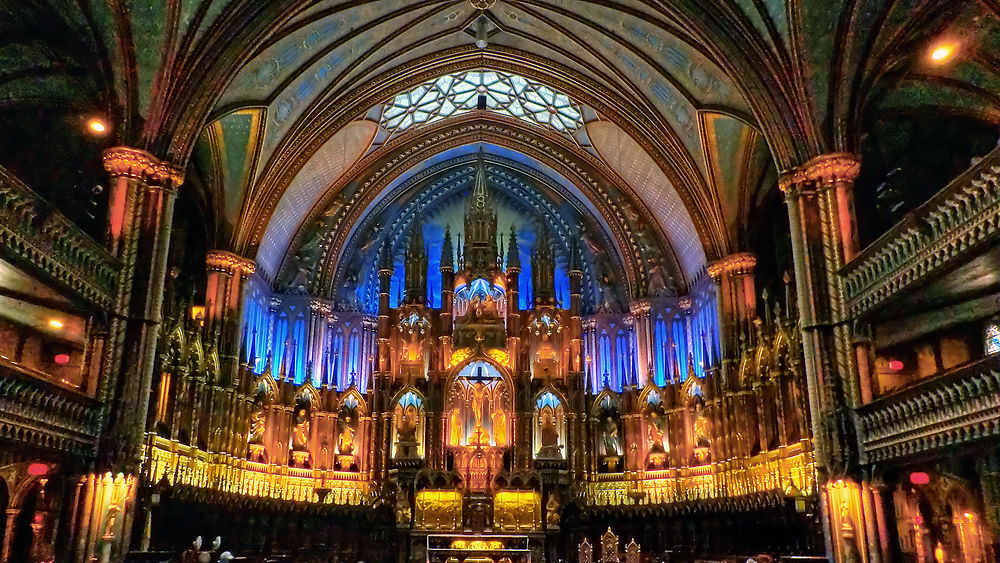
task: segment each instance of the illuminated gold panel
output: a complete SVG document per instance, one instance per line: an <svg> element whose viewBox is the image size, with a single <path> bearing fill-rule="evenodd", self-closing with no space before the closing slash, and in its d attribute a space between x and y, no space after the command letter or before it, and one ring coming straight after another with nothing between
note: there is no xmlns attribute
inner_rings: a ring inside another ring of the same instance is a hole
<svg viewBox="0 0 1000 563"><path fill-rule="evenodd" d="M532 491L501 491L496 494L494 502L494 527L504 532L527 531L534 531L541 528L541 505L539 493Z"/></svg>
<svg viewBox="0 0 1000 563"><path fill-rule="evenodd" d="M647 471L641 472L636 480L623 480L621 474L601 475L587 485L586 503L596 506L608 506L642 504L666 504L722 498L729 498L766 492L795 490L807 496L817 492L813 476L814 459L810 444L805 441L747 459L692 467Z"/></svg>
<svg viewBox="0 0 1000 563"><path fill-rule="evenodd" d="M315 470L259 463L223 454L210 453L156 436L149 452L150 482L156 483L165 477L170 484L195 487L242 495L321 504L337 504L358 505L371 503L369 482L359 473Z"/></svg>
<svg viewBox="0 0 1000 563"><path fill-rule="evenodd" d="M423 490L416 493L416 503L415 526L421 529L439 531L454 531L461 528L462 516L462 497L460 491L448 490Z"/></svg>

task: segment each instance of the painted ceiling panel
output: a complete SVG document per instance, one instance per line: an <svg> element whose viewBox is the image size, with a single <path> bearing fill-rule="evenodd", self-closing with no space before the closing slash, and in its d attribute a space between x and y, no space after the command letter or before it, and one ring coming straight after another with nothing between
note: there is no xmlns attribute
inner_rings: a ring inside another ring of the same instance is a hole
<svg viewBox="0 0 1000 563"><path fill-rule="evenodd" d="M322 147L296 176L282 196L266 228L257 256L258 263L266 274L272 275L276 273L284 254L304 215L315 205L326 189L363 155L373 138L378 125L369 121L356 121L343 128L328 141Z"/></svg>
<svg viewBox="0 0 1000 563"><path fill-rule="evenodd" d="M676 191L662 171L640 145L617 126L610 122L600 121L587 124L589 135L596 149L608 164L613 169L624 179L659 221L677 256L687 282L694 279L706 263L705 251L689 214Z"/></svg>

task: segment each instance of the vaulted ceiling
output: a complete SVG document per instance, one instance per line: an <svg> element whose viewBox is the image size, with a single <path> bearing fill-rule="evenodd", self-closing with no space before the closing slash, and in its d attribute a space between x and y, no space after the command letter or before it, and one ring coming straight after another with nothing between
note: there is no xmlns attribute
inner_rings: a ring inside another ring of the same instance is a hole
<svg viewBox="0 0 1000 563"><path fill-rule="evenodd" d="M187 168L185 192L203 212L208 245L253 257L275 285L295 272L302 247L323 238L323 253L337 252L376 205L400 185L427 186L441 163L461 156L463 147L484 146L496 157L497 170L524 167L518 175L578 196L591 224L623 260L632 293L643 293L650 266L665 267L681 289L697 278L706 262L747 249L753 214L774 189L776 174L832 150L862 153L871 124L886 117L916 119L928 114L961 116L994 126L1000 121L999 8L994 0L960 3L923 0L831 0L820 2L769 0L624 0L616 2L575 0L279 1L245 0L42 0L26 2L0 0L0 63L0 162L80 221L100 223L80 212L103 202L89 187L101 182L98 152L115 144L137 146ZM564 98L579 114L570 130L490 107L459 112L396 130L400 96L444 78L482 70L495 71ZM955 61L941 66L927 62L926 50L945 39L959 51ZM102 114L111 123L111 134L100 140L82 134L81 119ZM309 283L335 283L322 272L332 266L317 259Z"/></svg>

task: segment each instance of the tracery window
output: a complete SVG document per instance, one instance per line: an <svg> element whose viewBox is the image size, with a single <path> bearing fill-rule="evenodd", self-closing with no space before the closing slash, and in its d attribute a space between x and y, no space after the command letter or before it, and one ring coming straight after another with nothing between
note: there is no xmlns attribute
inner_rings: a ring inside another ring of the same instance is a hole
<svg viewBox="0 0 1000 563"><path fill-rule="evenodd" d="M382 115L381 126L394 135L411 127L479 109L503 113L530 123L550 127L562 133L571 133L583 127L582 111L566 95L522 76L492 71L477 70L446 75L418 86L410 91L398 95L389 102Z"/></svg>

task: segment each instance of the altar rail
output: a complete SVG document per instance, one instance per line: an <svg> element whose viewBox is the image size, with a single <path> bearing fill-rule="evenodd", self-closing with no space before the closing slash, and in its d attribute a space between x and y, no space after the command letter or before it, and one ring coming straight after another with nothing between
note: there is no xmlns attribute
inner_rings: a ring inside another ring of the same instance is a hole
<svg viewBox="0 0 1000 563"><path fill-rule="evenodd" d="M591 506L658 505L743 497L772 492L784 495L791 494L812 495L815 491L814 457L808 440L783 448L774 450L743 460L736 459L708 465L640 472L633 474L598 474L580 494L580 501Z"/></svg>
<svg viewBox="0 0 1000 563"><path fill-rule="evenodd" d="M96 443L96 430L94 420L97 414L97 402L68 386L52 381L50 376L14 362L0 355L0 437L36 447L56 450L84 457L93 455Z"/></svg>
<svg viewBox="0 0 1000 563"><path fill-rule="evenodd" d="M863 448L868 462L877 462L930 452L952 446L1000 435L1000 355L993 355L971 364L924 380L857 409L863 440Z"/></svg>
<svg viewBox="0 0 1000 563"><path fill-rule="evenodd" d="M1000 234L1000 148L997 148L949 184L923 205L916 209L847 264L841 272L845 285L851 315L855 317L869 313L903 290L949 268Z"/></svg>
<svg viewBox="0 0 1000 563"><path fill-rule="evenodd" d="M110 307L118 266L117 261L100 245L67 218L0 166L0 247L6 256L21 262L32 264L48 277L76 293L81 297L100 307Z"/></svg>
<svg viewBox="0 0 1000 563"><path fill-rule="evenodd" d="M147 459L150 483L160 483L164 478L171 486L186 486L242 495L317 504L361 505L370 503L373 499L367 475L355 472L316 470L255 462L225 454L208 452L148 433Z"/></svg>

